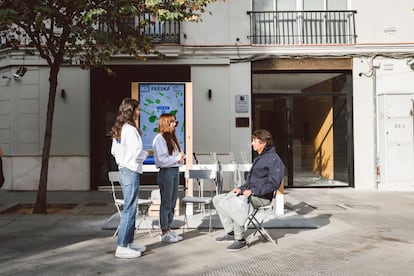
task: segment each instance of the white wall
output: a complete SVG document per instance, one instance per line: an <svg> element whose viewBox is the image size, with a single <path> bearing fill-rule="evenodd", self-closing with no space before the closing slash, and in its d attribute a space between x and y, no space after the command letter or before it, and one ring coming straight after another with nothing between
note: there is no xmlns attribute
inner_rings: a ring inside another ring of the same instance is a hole
<svg viewBox="0 0 414 276"><path fill-rule="evenodd" d="M0 71L1 78L0 79L0 146L5 153L10 151L10 134L11 128L10 124L11 108L11 89L10 84L13 80L6 78L11 75L11 70L4 69Z"/></svg>
<svg viewBox="0 0 414 276"><path fill-rule="evenodd" d="M386 144L388 133L384 125L385 107L381 95L410 95L414 94L414 71L412 71L407 63L408 59L397 59L381 57L373 58L355 58L353 63L354 91L354 153L355 189L404 190L413 190L414 186L414 171L410 168L414 161L412 152L406 152L402 149L388 147ZM396 174L390 170L395 170L395 168L405 168L404 173L404 177L398 177L394 179L389 176ZM411 106L412 113L412 104L411 97L404 97L408 102L401 103L401 108L404 106ZM401 145L412 151L414 140L408 145ZM406 116L410 118L412 123L412 115L408 110ZM377 178L377 160L378 162L380 174ZM400 150L399 154L395 155L396 150Z"/></svg>
<svg viewBox="0 0 414 276"><path fill-rule="evenodd" d="M376 189L375 143L376 143L375 133L374 102L374 81L371 75L370 64L370 60L366 58L355 58L353 61L353 106L354 144L354 169L355 189ZM371 76L362 75L366 73Z"/></svg>
<svg viewBox="0 0 414 276"><path fill-rule="evenodd" d="M34 66L26 65L28 72L18 81L12 79L1 83L0 104L3 108L0 112L0 127L2 131L0 145L4 150L5 183L3 189L24 190L36 190L39 182L45 125L49 90L49 68L42 66ZM90 98L89 71L81 70L75 67L62 68L59 77L58 93L56 100L52 138L51 157L49 164L48 190L89 190L90 180L89 158ZM60 96L61 89L65 89L67 96L64 101ZM10 72L15 72L17 68L11 67Z"/></svg>
<svg viewBox="0 0 414 276"><path fill-rule="evenodd" d="M191 80L193 83L193 112L194 153L227 152L230 150L230 132L231 123L228 119L230 112L230 71L228 65L214 66L204 66L191 66ZM212 89L212 97L208 100L208 90Z"/></svg>
<svg viewBox="0 0 414 276"><path fill-rule="evenodd" d="M74 155L89 156L90 148L89 149L90 115L90 74L89 70L81 70L76 67L62 68L61 69L57 92L53 129L52 146L51 151L53 155ZM61 89L65 89L66 97L64 100L61 96Z"/></svg>
<svg viewBox="0 0 414 276"><path fill-rule="evenodd" d="M414 71L411 69L407 59L398 59L382 58L380 57L376 59L377 69L376 71L377 75L376 81L378 104L378 129L377 134L380 139L378 144L381 169L381 175L378 188L382 190L414 190L414 161L413 116L414 82Z"/></svg>
<svg viewBox="0 0 414 276"><path fill-rule="evenodd" d="M251 67L250 61L246 63L239 63L231 64L230 71L230 109L229 120L231 124L231 146L230 150L234 153L236 159L240 164L243 161L240 155L241 152L246 152L248 157L250 158L251 148L252 119L251 100L251 79L250 75ZM249 99L249 109L248 113L236 113L235 107L236 103L236 95L248 95ZM249 127L236 128L236 122L235 124L236 117L249 117Z"/></svg>
<svg viewBox="0 0 414 276"><path fill-rule="evenodd" d="M207 12L202 15L202 21L200 22L184 23L181 29L182 34L181 39L181 43L185 45L235 45L236 43L241 44L251 44L247 37L248 37L250 29L250 18L246 11L251 10L251 1L230 0L226 1L219 1L208 5L206 9L207 11L211 12L211 15Z"/></svg>
<svg viewBox="0 0 414 276"><path fill-rule="evenodd" d="M89 157L84 156L70 156L64 157L60 156L58 157L51 157L49 161L48 180L48 190L52 191L55 190L90 190L89 184L90 182L90 162ZM41 166L41 157L25 156L9 157L7 156L3 158L3 166L5 174L5 182L2 189L9 190L38 190Z"/></svg>
<svg viewBox="0 0 414 276"><path fill-rule="evenodd" d="M414 30L412 27L414 24L414 0L367 0L361 1L353 0L350 9L357 10L356 19L356 25L357 43L380 43L403 42L414 42Z"/></svg>

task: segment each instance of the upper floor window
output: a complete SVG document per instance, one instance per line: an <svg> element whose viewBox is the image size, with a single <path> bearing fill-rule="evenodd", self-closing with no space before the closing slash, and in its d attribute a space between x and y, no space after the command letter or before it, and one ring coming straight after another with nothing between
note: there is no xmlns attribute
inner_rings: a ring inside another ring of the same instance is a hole
<svg viewBox="0 0 414 276"><path fill-rule="evenodd" d="M348 0L252 0L253 11L249 12L251 28L250 37L253 44L286 44L290 45L297 44L352 44L356 43L355 25L355 11L348 10Z"/></svg>
<svg viewBox="0 0 414 276"><path fill-rule="evenodd" d="M348 0L253 0L253 11L291 11L314 10L322 11L337 10L348 10Z"/></svg>

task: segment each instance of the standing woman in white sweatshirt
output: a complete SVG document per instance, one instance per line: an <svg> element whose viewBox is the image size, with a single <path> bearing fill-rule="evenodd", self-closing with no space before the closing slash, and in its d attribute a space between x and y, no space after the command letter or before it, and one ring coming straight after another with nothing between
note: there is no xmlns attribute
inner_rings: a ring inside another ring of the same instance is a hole
<svg viewBox="0 0 414 276"><path fill-rule="evenodd" d="M117 248L114 256L121 258L135 258L140 257L142 252L146 250L145 246L134 244L135 222L139 195L140 175L142 171L143 162L147 156L147 152L143 150L142 140L135 121L139 115L139 103L136 99L125 98L119 106L119 111L114 125L112 128L112 143L111 152L115 159L118 166L119 174L119 182L121 186L124 200L117 241Z"/></svg>
<svg viewBox="0 0 414 276"><path fill-rule="evenodd" d="M160 189L161 201L159 219L160 217L160 223L161 231L160 241L165 242L177 242L182 240L182 236L177 235L174 231L171 230L171 225L173 221L174 214L174 210L178 196L179 176L179 167L184 164L185 155L181 150L178 140L175 133L175 129L178 124L174 115L170 114L163 114L159 117L158 132L153 141L153 147L155 163L156 167L160 169L157 176L157 182Z"/></svg>

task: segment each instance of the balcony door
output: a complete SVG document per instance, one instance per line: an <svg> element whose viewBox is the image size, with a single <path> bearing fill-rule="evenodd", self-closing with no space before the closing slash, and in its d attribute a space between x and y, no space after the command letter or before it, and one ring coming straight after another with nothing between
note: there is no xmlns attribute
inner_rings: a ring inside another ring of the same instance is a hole
<svg viewBox="0 0 414 276"><path fill-rule="evenodd" d="M288 0L252 0L253 11L251 14L251 36L253 44L281 44L285 45L304 44L344 44L355 43L354 31L354 17L353 12L347 11L348 7L347 0L298 0L294 1Z"/></svg>

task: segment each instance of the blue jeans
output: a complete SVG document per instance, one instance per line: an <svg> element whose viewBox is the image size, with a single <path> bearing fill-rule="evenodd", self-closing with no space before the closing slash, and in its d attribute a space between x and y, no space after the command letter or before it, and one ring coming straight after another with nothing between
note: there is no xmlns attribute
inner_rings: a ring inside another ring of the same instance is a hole
<svg viewBox="0 0 414 276"><path fill-rule="evenodd" d="M138 172L132 171L126 168L121 168L119 171L119 182L121 186L124 200L124 203L121 217L120 224L117 241L117 246L127 247L128 244L133 242L134 240L135 224L137 208L140 181Z"/></svg>
<svg viewBox="0 0 414 276"><path fill-rule="evenodd" d="M157 182L160 189L161 201L159 219L160 217L160 226L163 231L169 229L173 221L174 210L178 196L179 174L179 169L175 167L173 168L161 168L157 176Z"/></svg>

